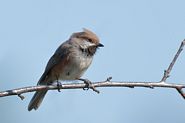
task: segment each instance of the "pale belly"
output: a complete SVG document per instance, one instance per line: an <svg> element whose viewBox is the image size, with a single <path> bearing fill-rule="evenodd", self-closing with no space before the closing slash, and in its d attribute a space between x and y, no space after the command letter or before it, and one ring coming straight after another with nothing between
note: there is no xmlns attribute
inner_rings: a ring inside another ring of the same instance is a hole
<svg viewBox="0 0 185 123"><path fill-rule="evenodd" d="M92 57L86 57L82 56L84 57L74 57L71 61L66 67L65 65L64 72L61 73L59 77L60 80L74 80L80 78L88 68L90 65L92 61Z"/></svg>

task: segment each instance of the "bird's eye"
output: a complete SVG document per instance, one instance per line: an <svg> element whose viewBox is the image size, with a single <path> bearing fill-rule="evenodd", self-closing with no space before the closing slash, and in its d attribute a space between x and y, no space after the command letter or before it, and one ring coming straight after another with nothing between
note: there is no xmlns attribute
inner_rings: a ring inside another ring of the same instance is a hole
<svg viewBox="0 0 185 123"><path fill-rule="evenodd" d="M92 42L92 39L88 39L89 42Z"/></svg>

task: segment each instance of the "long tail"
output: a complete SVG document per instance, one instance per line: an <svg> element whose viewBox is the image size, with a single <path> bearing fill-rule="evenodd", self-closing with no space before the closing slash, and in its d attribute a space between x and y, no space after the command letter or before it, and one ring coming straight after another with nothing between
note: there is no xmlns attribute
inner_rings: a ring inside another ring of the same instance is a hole
<svg viewBox="0 0 185 123"><path fill-rule="evenodd" d="M32 98L28 106L28 111L31 111L33 109L37 110L38 108L42 102L47 92L47 90L43 90L41 91L37 91Z"/></svg>

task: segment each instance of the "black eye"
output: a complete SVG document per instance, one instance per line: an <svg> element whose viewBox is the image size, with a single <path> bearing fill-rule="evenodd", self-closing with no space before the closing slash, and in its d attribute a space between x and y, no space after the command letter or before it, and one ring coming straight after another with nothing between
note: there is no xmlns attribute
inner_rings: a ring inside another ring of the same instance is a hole
<svg viewBox="0 0 185 123"><path fill-rule="evenodd" d="M88 39L89 42L92 42L92 39Z"/></svg>

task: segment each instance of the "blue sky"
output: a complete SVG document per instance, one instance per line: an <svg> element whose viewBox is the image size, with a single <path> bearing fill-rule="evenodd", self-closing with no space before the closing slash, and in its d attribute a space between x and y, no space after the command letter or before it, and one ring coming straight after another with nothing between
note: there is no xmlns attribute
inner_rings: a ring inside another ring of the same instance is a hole
<svg viewBox="0 0 185 123"><path fill-rule="evenodd" d="M181 42L185 37L185 17L184 0L128 0L130 1L122 0L95 0L91 1L83 0L74 1L70 0L12 0L7 1L0 1L0 74L0 90L4 90L32 85L36 84L43 71L48 60L58 46L63 42L68 39L73 32L80 31L85 27L93 31L98 35L105 47L99 50L94 59L93 63L83 77L95 81L102 81L111 75L115 81L159 81L163 74L163 70L167 68ZM15 122L24 123L43 122L48 123L52 122L85 123L103 122L110 123L114 122L119 123L127 122L132 123L148 123L165 122L172 123L176 122L181 123L185 123L185 102L175 90L171 89L156 88L152 90L144 88L137 88L133 89L127 88L98 88L101 92L99 95L91 91L73 90L65 90L60 93L56 91L50 91L41 106L37 111L27 112L27 106L33 94L31 93L23 94L26 98L23 102L16 96L0 98L0 110L1 121L6 123ZM185 83L184 69L185 63L185 52L183 52L175 65L168 82Z"/></svg>

